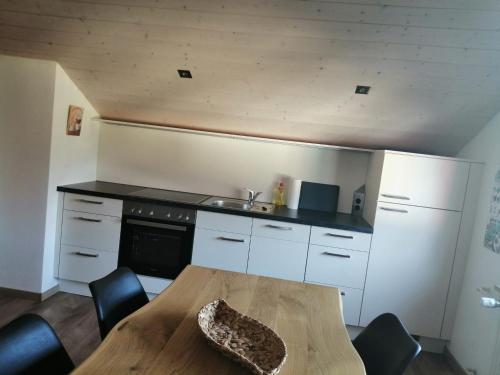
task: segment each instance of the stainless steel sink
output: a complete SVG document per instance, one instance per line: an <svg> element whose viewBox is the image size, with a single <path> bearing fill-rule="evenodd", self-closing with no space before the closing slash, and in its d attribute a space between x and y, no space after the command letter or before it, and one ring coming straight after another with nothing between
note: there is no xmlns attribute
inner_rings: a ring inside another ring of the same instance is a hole
<svg viewBox="0 0 500 375"><path fill-rule="evenodd" d="M209 206L213 206L228 209L235 210L256 212L267 213L272 213L274 210L274 204L256 202L252 207L247 201L238 199L218 197L212 197L200 203Z"/></svg>
<svg viewBox="0 0 500 375"><path fill-rule="evenodd" d="M216 206L224 208L233 209L246 210L250 210L251 206L247 203L242 201L232 201L226 200L220 199L222 200L216 200L211 203L212 206Z"/></svg>

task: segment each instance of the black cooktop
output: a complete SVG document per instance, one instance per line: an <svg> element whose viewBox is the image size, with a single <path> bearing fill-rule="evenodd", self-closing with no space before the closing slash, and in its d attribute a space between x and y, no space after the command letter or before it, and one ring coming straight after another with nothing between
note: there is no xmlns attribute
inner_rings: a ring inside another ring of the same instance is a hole
<svg viewBox="0 0 500 375"><path fill-rule="evenodd" d="M209 198L211 196L205 195L175 191L164 190L158 189L147 188L141 190L135 191L128 194L128 195L133 196L168 201L180 202L184 203L197 204Z"/></svg>

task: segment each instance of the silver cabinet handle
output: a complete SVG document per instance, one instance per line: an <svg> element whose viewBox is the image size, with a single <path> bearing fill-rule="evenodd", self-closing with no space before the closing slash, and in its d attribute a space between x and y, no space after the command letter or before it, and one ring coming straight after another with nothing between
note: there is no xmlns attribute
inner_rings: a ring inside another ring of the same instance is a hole
<svg viewBox="0 0 500 375"><path fill-rule="evenodd" d="M83 203L84 203L100 205L101 205L105 202L99 201L97 201L85 199L81 198L83 199L77 199L75 200Z"/></svg>
<svg viewBox="0 0 500 375"><path fill-rule="evenodd" d="M83 217L76 217L75 219L88 222L93 222L98 223L103 221L99 219L94 219Z"/></svg>
<svg viewBox="0 0 500 375"><path fill-rule="evenodd" d="M408 211L403 209L399 209L386 207L380 207L381 210L389 211L393 212L404 213L408 213Z"/></svg>
<svg viewBox="0 0 500 375"><path fill-rule="evenodd" d="M293 230L293 228L292 227L288 227L276 225L270 224L266 224L265 227L274 229L285 230Z"/></svg>
<svg viewBox="0 0 500 375"><path fill-rule="evenodd" d="M221 236L216 238L219 240L235 242L243 243L246 241L243 239L232 238L226 237Z"/></svg>
<svg viewBox="0 0 500 375"><path fill-rule="evenodd" d="M347 235L343 235L331 233L325 233L325 235L338 238L347 239L354 239L354 237L352 236Z"/></svg>
<svg viewBox="0 0 500 375"><path fill-rule="evenodd" d="M77 252L72 253L79 256L88 257L96 258L100 255L98 254L88 253L79 251L75 251Z"/></svg>
<svg viewBox="0 0 500 375"><path fill-rule="evenodd" d="M389 194L381 194L383 197L395 199L406 200L410 200L410 198L406 196L397 195Z"/></svg>
<svg viewBox="0 0 500 375"><path fill-rule="evenodd" d="M344 258L348 258L352 257L350 255L334 253L326 251L322 253L324 255L337 257Z"/></svg>

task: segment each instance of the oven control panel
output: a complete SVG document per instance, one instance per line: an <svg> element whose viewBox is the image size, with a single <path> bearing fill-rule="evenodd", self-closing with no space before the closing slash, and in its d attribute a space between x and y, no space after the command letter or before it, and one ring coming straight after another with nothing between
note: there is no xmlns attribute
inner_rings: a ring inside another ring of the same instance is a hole
<svg viewBox="0 0 500 375"><path fill-rule="evenodd" d="M144 218L149 218L167 221L195 224L196 218L196 210L180 207L175 207L167 205L154 204L134 201L125 201L123 207L123 215L130 216L134 216Z"/></svg>

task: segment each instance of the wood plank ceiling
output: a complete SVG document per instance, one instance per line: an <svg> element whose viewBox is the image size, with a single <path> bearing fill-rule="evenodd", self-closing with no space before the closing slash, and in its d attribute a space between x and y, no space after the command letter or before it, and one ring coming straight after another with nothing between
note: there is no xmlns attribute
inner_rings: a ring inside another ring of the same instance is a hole
<svg viewBox="0 0 500 375"><path fill-rule="evenodd" d="M103 117L132 121L342 145L397 149L453 155L485 125L500 109L500 1L493 0L140 0L0 0L0 53L12 55L54 60L59 62ZM369 95L354 95L357 84L372 86ZM176 69L190 69L194 79L180 79Z"/></svg>

